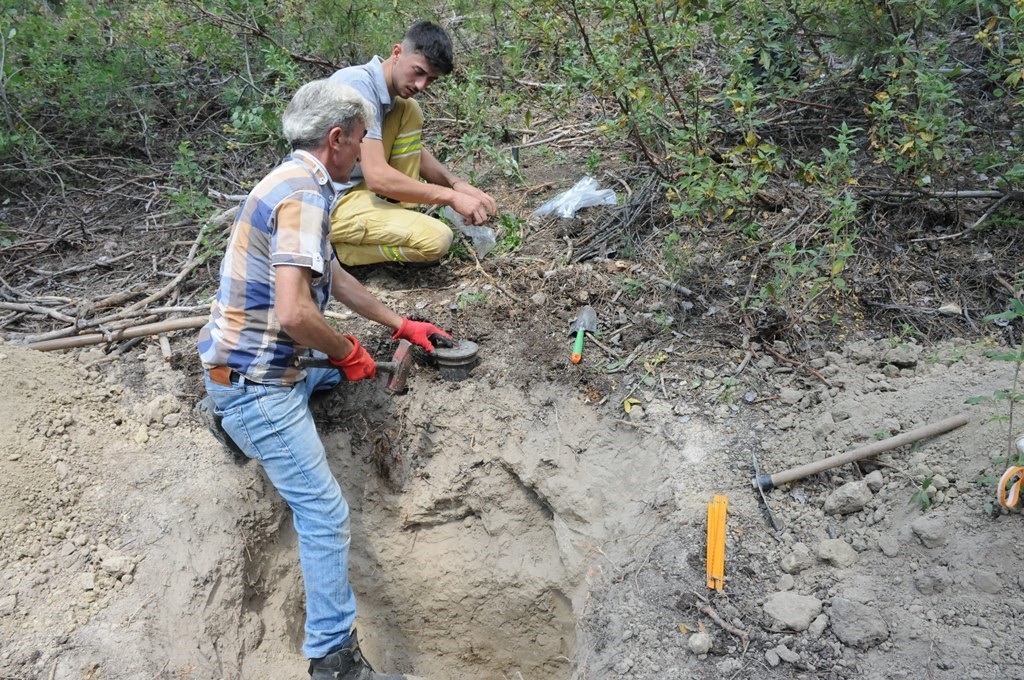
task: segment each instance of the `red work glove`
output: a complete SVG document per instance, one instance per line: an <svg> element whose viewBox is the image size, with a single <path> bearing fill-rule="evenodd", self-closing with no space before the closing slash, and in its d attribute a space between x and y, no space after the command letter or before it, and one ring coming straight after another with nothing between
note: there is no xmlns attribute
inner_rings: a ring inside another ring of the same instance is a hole
<svg viewBox="0 0 1024 680"><path fill-rule="evenodd" d="M376 371L376 363L354 336L344 335L353 345L352 351L343 359L329 357L329 361L335 366L339 368L348 381L355 381L374 378Z"/></svg>
<svg viewBox="0 0 1024 680"><path fill-rule="evenodd" d="M452 336L446 332L427 322L414 321L404 317L398 330L393 334L392 339L404 339L423 348L432 354L435 348L432 341L443 347L453 347Z"/></svg>

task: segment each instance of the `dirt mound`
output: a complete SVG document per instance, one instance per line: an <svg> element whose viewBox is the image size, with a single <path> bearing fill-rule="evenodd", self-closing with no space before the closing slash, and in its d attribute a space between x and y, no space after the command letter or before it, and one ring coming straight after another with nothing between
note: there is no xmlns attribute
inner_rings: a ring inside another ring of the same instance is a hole
<svg viewBox="0 0 1024 680"><path fill-rule="evenodd" d="M1012 366L992 361L961 344L924 352L920 346L883 342L854 342L843 354L833 353L815 363L819 380L768 360L761 367L776 384L779 400L761 401L758 417L727 425L731 436L709 448L707 464L722 473L713 491L727 493L730 500L725 592L710 597L704 587L704 509L679 506L682 527L666 536L651 553L622 566L621 578L598 589L580 627L592 655L580 659L579 677L761 677L980 678L1019 673L1011 666L1020 643L1019 610L1005 595L1017 587L1019 515L992 514L993 486L978 480L1003 470L996 460L1007 448L1006 427L989 421L996 407L967 407L963 400L1012 387ZM750 483L752 451L769 474L838 453L967 411L969 424L943 436L879 455L857 465L843 466L770 493L767 503L785 529L776 535L766 521ZM690 487L695 496L710 499L709 493Z"/></svg>

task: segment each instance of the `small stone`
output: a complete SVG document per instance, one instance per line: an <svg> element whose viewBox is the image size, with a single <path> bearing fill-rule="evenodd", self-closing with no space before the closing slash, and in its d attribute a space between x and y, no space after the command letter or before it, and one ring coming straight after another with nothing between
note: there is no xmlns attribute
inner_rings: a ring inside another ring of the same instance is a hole
<svg viewBox="0 0 1024 680"><path fill-rule="evenodd" d="M807 634L813 638L817 638L822 635L828 624L828 615L822 614L817 617L814 620L808 628Z"/></svg>
<svg viewBox="0 0 1024 680"><path fill-rule="evenodd" d="M884 478L882 472L879 470L875 470L865 476L864 481L873 493L878 492L884 484Z"/></svg>
<svg viewBox="0 0 1024 680"><path fill-rule="evenodd" d="M797 653L791 650L782 643L774 648L774 650L781 660L794 665L800 661L800 655Z"/></svg>
<svg viewBox="0 0 1024 680"><path fill-rule="evenodd" d="M889 627L876 609L844 598L834 598L831 603L830 620L833 633L846 645L863 649L876 646L889 638Z"/></svg>
<svg viewBox="0 0 1024 680"><path fill-rule="evenodd" d="M826 439L835 429L835 422L830 412L826 412L819 417L814 426L813 437L816 443L824 443Z"/></svg>
<svg viewBox="0 0 1024 680"><path fill-rule="evenodd" d="M819 558L839 568L845 568L850 566L857 561L857 552L848 544L842 539L827 539L820 542L817 549L817 553Z"/></svg>
<svg viewBox="0 0 1024 680"><path fill-rule="evenodd" d="M781 659L774 649L770 649L765 652L765 658L770 667L777 667L781 663Z"/></svg>
<svg viewBox="0 0 1024 680"><path fill-rule="evenodd" d="M709 634L697 632L691 635L688 640L688 647L696 655L703 655L709 652L713 645L713 640Z"/></svg>
<svg viewBox="0 0 1024 680"><path fill-rule="evenodd" d="M878 540L878 544L879 548L885 556L892 558L896 557L899 552L899 543L897 538L890 534L882 535Z"/></svg>
<svg viewBox="0 0 1024 680"><path fill-rule="evenodd" d="M975 586L980 592L996 595L1002 591L1002 583L999 577L994 573L982 570L978 570L973 573L973 582Z"/></svg>
<svg viewBox="0 0 1024 680"><path fill-rule="evenodd" d="M150 401L144 408L144 421L147 425L161 422L165 416L178 411L180 408L178 401L173 395L165 394L157 397Z"/></svg>
<svg viewBox="0 0 1024 680"><path fill-rule="evenodd" d="M782 570L788 574L797 574L814 565L815 561L808 547L803 543L796 543L793 547L793 552L783 557L780 565Z"/></svg>
<svg viewBox="0 0 1024 680"><path fill-rule="evenodd" d="M782 575L778 580L776 585L777 591L787 591L792 590L795 586L795 580L793 576L787 573Z"/></svg>
<svg viewBox="0 0 1024 680"><path fill-rule="evenodd" d="M950 482L946 477L942 475L937 474L932 477L931 484L934 487L939 490L944 490L950 486Z"/></svg>
<svg viewBox="0 0 1024 680"><path fill-rule="evenodd" d="M79 585L83 590L88 591L95 590L96 586L95 579L95 575L91 572L85 572L80 575L77 580Z"/></svg>
<svg viewBox="0 0 1024 680"><path fill-rule="evenodd" d="M872 499L872 493L865 481L856 481L845 484L831 492L826 499L824 506L825 512L829 514L838 514L845 515L860 511Z"/></svg>
<svg viewBox="0 0 1024 680"><path fill-rule="evenodd" d="M141 445L147 443L149 439L149 431L147 425L141 425L134 435L135 442Z"/></svg>
<svg viewBox="0 0 1024 680"><path fill-rule="evenodd" d="M785 630L803 631L807 629L812 621L821 613L822 602L815 597L802 595L791 592L779 592L771 595L763 606L765 613L774 620L777 628Z"/></svg>
<svg viewBox="0 0 1024 680"><path fill-rule="evenodd" d="M930 548L940 547L946 543L948 538L948 533L946 525L938 516L934 514L920 517L911 524L911 529L925 547Z"/></svg>
<svg viewBox="0 0 1024 680"><path fill-rule="evenodd" d="M950 579L948 571L945 567L936 567L917 572L914 576L914 584L916 589L923 595L932 595L944 592L950 586Z"/></svg>
<svg viewBox="0 0 1024 680"><path fill-rule="evenodd" d="M796 405L803 397L803 392L790 388L785 388L780 390L779 397L780 402L787 405Z"/></svg>
<svg viewBox="0 0 1024 680"><path fill-rule="evenodd" d="M169 428L177 427L180 423L181 419L181 413L172 413L164 417L162 421L163 425Z"/></svg>
<svg viewBox="0 0 1024 680"><path fill-rule="evenodd" d="M993 647L993 643L990 639L977 635L972 635L971 640L978 646L984 649L990 649Z"/></svg>
<svg viewBox="0 0 1024 680"><path fill-rule="evenodd" d="M883 429L893 435L898 434L902 429L900 421L895 418L885 418L882 424Z"/></svg>
<svg viewBox="0 0 1024 680"><path fill-rule="evenodd" d="M739 659L729 657L715 665L720 677L731 677L743 670L745 663Z"/></svg>
<svg viewBox="0 0 1024 680"><path fill-rule="evenodd" d="M538 306L542 306L546 305L547 299L546 293L541 292L536 293L530 298L533 303Z"/></svg>
<svg viewBox="0 0 1024 680"><path fill-rule="evenodd" d="M134 561L130 556L105 547L106 546L99 546L97 552L102 570L115 578L132 573L135 567Z"/></svg>

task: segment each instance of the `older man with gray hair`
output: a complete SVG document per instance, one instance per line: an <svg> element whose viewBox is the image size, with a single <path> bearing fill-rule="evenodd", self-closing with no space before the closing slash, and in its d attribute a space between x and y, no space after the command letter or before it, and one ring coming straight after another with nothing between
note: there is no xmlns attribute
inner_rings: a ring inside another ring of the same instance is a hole
<svg viewBox="0 0 1024 680"><path fill-rule="evenodd" d="M396 338L406 338L432 351L428 338L448 335L431 324L404 319L375 298L340 266L330 243L330 215L335 196L334 182L346 182L359 156L360 144L374 111L355 89L320 79L298 89L282 119L283 133L294 151L250 192L236 218L220 269L219 288L198 342L208 395L196 409L223 442L247 459L257 459L293 513L306 596L305 655L310 659L309 674L316 680L335 678L350 680L395 680L406 676L376 674L361 655L353 629L357 604L348 580L349 508L329 467L308 404L312 393L335 387L342 380L353 381L375 377L376 364L354 336L337 332L322 316L330 294L360 315L394 329ZM326 355L336 368L299 368L297 357L315 351Z"/></svg>

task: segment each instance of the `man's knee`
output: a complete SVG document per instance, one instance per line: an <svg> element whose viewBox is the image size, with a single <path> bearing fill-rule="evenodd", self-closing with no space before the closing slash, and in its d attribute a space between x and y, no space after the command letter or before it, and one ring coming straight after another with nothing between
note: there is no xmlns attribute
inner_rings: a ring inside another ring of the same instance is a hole
<svg viewBox="0 0 1024 680"><path fill-rule="evenodd" d="M446 255L452 243L454 236L452 230L441 222L437 222L430 231L430 233L425 237L419 250L425 261L434 261L439 260Z"/></svg>
<svg viewBox="0 0 1024 680"><path fill-rule="evenodd" d="M350 539L349 514L349 508L339 488L337 491L331 490L327 492L318 501L319 508L311 516L307 524L314 535L335 537L343 543L347 543Z"/></svg>

